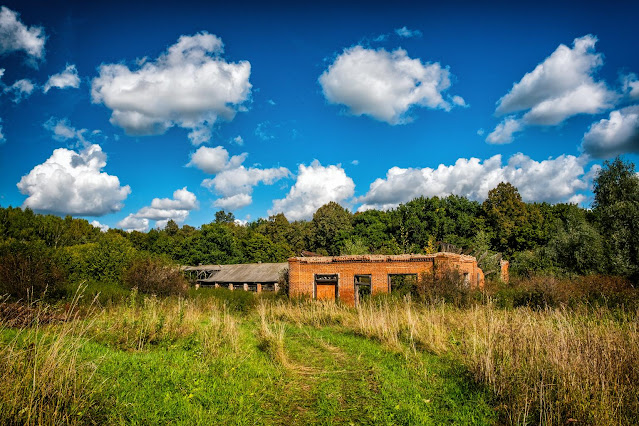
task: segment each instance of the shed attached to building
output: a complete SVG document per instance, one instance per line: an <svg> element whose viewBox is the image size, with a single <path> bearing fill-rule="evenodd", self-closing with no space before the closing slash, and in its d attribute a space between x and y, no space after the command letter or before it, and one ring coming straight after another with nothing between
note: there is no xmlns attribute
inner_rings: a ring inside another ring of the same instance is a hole
<svg viewBox="0 0 639 426"><path fill-rule="evenodd" d="M218 265L220 269L207 278L196 281L202 286L226 287L232 290L238 289L258 292L265 291L279 291L279 280L288 267L288 263L258 263L254 264L242 264Z"/></svg>

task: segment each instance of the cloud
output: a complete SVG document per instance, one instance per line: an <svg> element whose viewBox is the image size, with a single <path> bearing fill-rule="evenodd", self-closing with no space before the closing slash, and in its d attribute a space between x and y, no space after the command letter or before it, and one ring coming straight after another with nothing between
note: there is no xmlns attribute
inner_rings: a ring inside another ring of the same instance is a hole
<svg viewBox="0 0 639 426"><path fill-rule="evenodd" d="M513 115L505 118L495 129L495 130L488 135L486 139L487 142L493 144L505 144L513 142L513 134L522 130L523 126L520 120L515 119Z"/></svg>
<svg viewBox="0 0 639 426"><path fill-rule="evenodd" d="M351 163L351 164L356 166L359 165L359 160L355 159L356 160L352 160Z"/></svg>
<svg viewBox="0 0 639 426"><path fill-rule="evenodd" d="M79 88L80 84L80 79L75 65L69 65L67 64L66 68L61 72L57 74L50 76L48 80L45 84L43 88L43 92L46 93L52 88L57 88L61 89L68 88Z"/></svg>
<svg viewBox="0 0 639 426"><path fill-rule="evenodd" d="M518 188L523 199L527 201L568 202L582 202L586 196L577 192L589 189L592 174L584 169L589 160L587 156L578 157L567 155L538 162L523 154L519 153L512 156L506 165L502 165L502 155L497 155L485 160L460 158L452 165L448 166L441 164L436 169L428 168L404 168L394 167L388 170L385 178L378 178L370 186L368 193L356 200L363 203L358 210L379 209L389 209L420 196L447 196L452 194L466 197L472 200L483 201L487 196L488 192L502 182L509 182Z"/></svg>
<svg viewBox="0 0 639 426"><path fill-rule="evenodd" d="M106 165L106 156L99 145L92 144L79 151L62 148L54 150L50 158L43 163L36 166L26 175L22 177L17 186L20 191L29 197L23 202L23 207L28 207L38 212L75 215L98 216L119 211L123 206L122 202L131 192L129 185L121 186L118 178L101 171Z"/></svg>
<svg viewBox="0 0 639 426"><path fill-rule="evenodd" d="M178 41L154 61L146 61L134 71L122 64L102 64L99 69L99 76L92 80L92 102L102 103L112 110L111 123L122 128L130 135L146 135L161 134L174 125L190 130L189 137L194 146L210 140L212 127L220 118L231 120L249 97L252 85L249 81L251 66L248 61L229 63L221 57L224 51L221 39L209 33L203 32L192 36L181 36Z"/></svg>
<svg viewBox="0 0 639 426"><path fill-rule="evenodd" d="M457 105L461 107L467 107L469 106L461 96L456 95L454 96L453 96L451 100L452 100L453 104Z"/></svg>
<svg viewBox="0 0 639 426"><path fill-rule="evenodd" d="M63 142L70 140L74 140L82 144L88 144L84 136L88 129L77 129L72 126L67 118L59 119L51 117L44 123L43 127L52 133L55 140Z"/></svg>
<svg viewBox="0 0 639 426"><path fill-rule="evenodd" d="M4 93L13 93L14 98L12 102L19 103L24 99L30 96L35 88L33 82L27 79L16 80L11 86L4 87Z"/></svg>
<svg viewBox="0 0 639 426"><path fill-rule="evenodd" d="M220 172L213 179L206 179L202 182L202 186L206 187L222 197L214 202L214 206L231 210L238 209L249 205L252 201L251 195L254 187L260 184L271 185L277 181L290 175L290 171L285 167L261 169L254 167L247 168L242 165L232 168L228 168Z"/></svg>
<svg viewBox="0 0 639 426"><path fill-rule="evenodd" d="M221 196L212 205L228 210L235 210L251 204L252 200L251 195L254 187L260 184L270 185L277 181L290 175L290 171L285 167L263 169L256 167L247 168L242 164L249 154L244 153L230 157L228 151L219 145L217 148L200 147L196 152L191 154L191 159L187 166L196 167L208 174L216 174L214 178L205 179L201 185Z"/></svg>
<svg viewBox="0 0 639 426"><path fill-rule="evenodd" d="M601 158L610 158L620 154L631 153L639 153L639 105L635 105L610 112L608 119L603 119L592 124L589 129L584 135L582 142L581 149L586 153L594 157Z"/></svg>
<svg viewBox="0 0 639 426"><path fill-rule="evenodd" d="M316 210L323 205L331 201L341 203L353 197L355 185L352 179L347 176L343 168L339 165L323 166L315 159L309 166L299 165L297 180L285 198L273 201L273 205L267 214L272 215L282 212L290 220L310 219Z"/></svg>
<svg viewBox="0 0 639 426"><path fill-rule="evenodd" d="M94 219L91 223L92 226L99 228L101 232L107 232L110 228L108 225L100 223L99 221L95 220Z"/></svg>
<svg viewBox="0 0 639 426"><path fill-rule="evenodd" d="M227 197L226 197L215 200L213 204L214 206L222 209L231 211L239 209L247 206L252 203L252 196L249 194L242 193Z"/></svg>
<svg viewBox="0 0 639 426"><path fill-rule="evenodd" d="M148 219L136 217L134 214L130 214L122 220L117 223L116 226L122 229L126 230L130 232L132 231L147 232L149 225L149 221Z"/></svg>
<svg viewBox="0 0 639 426"><path fill-rule="evenodd" d="M194 193L192 193L186 187L174 191L172 199L166 198L154 198L149 206L143 207L133 214L129 214L126 218L117 223L117 227L130 231L137 230L142 232L147 231L150 219L156 221L156 227L160 228L164 228L169 220L173 220L179 223L184 222L188 216L191 210L199 208L199 203Z"/></svg>
<svg viewBox="0 0 639 426"><path fill-rule="evenodd" d="M411 30L404 26L404 27L396 29L395 28L395 32L399 37L406 38L421 37L423 33L419 30Z"/></svg>
<svg viewBox="0 0 639 426"><path fill-rule="evenodd" d="M442 93L450 87L450 72L438 63L423 63L418 59L411 59L404 50L400 49L390 52L383 49L371 50L358 45L344 50L320 77L319 82L322 87L324 95L329 102L346 106L352 115L368 115L376 119L393 125L406 123L412 119L406 115L412 107L451 110L451 104L444 100Z"/></svg>
<svg viewBox="0 0 639 426"><path fill-rule="evenodd" d="M195 152L191 154L191 159L187 166L192 167L196 167L208 174L216 174L226 169L237 167L242 164L248 154L244 153L233 157L229 160L229 152L221 146L213 148L205 147L201 147Z"/></svg>
<svg viewBox="0 0 639 426"><path fill-rule="evenodd" d="M636 74L631 73L622 77L623 91L628 94L631 99L639 99L639 81Z"/></svg>
<svg viewBox="0 0 639 426"><path fill-rule="evenodd" d="M242 137L239 135L237 136L231 140L231 142L239 146L243 146L244 145L244 141Z"/></svg>
<svg viewBox="0 0 639 426"><path fill-rule="evenodd" d="M20 21L18 13L2 5L0 12L0 54L4 54L16 51L22 50L33 59L42 59L44 55L45 35L42 27L28 27Z"/></svg>
<svg viewBox="0 0 639 426"><path fill-rule="evenodd" d="M511 129L516 127L518 131L529 125L554 126L577 114L597 114L613 107L619 95L609 89L604 81L595 81L594 74L603 63L602 55L595 52L596 37L589 35L574 39L572 48L562 44L548 57L518 82L514 84L511 90L499 100L496 110L497 115L524 113L519 117L510 117L500 124L489 136L493 135L493 139L504 141L498 143L508 143L512 141L512 131L509 137L506 122L510 119ZM518 120L518 126L511 120Z"/></svg>
<svg viewBox="0 0 639 426"><path fill-rule="evenodd" d="M0 117L0 145L6 142L6 139L3 133L3 128L1 122L2 124L2 120Z"/></svg>

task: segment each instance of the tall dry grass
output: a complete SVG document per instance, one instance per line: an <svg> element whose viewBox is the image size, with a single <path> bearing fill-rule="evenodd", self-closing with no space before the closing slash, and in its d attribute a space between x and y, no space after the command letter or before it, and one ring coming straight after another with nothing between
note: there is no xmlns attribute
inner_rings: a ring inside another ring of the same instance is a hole
<svg viewBox="0 0 639 426"><path fill-rule="evenodd" d="M584 308L570 309L565 308L538 310L523 308L511 310L498 309L490 303L466 308L458 308L445 304L417 304L408 299L402 301L381 298L372 300L355 309L327 303L300 303L276 302L265 307L273 317L299 325L338 326L380 342L391 350L401 352L423 350L437 354L450 356L465 366L478 382L490 388L495 396L503 422L511 424L540 424L551 425L575 422L597 425L639 424L639 312L612 311L604 308L596 311Z"/></svg>
<svg viewBox="0 0 639 426"><path fill-rule="evenodd" d="M23 327L9 330L6 318L0 319L0 332L4 338L10 338L0 344L0 424L50 425L84 423L90 418L94 421L99 421L98 404L96 397L99 385L93 382L93 377L97 364L81 360L79 353L91 323L78 321L77 305L80 297L79 292L71 303L63 321L54 325L45 323L56 316L50 313L50 306L37 301L30 304L32 316Z"/></svg>

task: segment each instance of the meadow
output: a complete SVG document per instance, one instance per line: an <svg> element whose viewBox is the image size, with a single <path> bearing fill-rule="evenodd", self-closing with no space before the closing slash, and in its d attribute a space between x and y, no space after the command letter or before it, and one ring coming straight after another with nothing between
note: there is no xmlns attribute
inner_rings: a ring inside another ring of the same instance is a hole
<svg viewBox="0 0 639 426"><path fill-rule="evenodd" d="M131 291L126 297L115 300L90 299L81 289L71 301L51 305L41 301L18 305L5 300L0 306L0 375L0 421L4 424L488 424L636 424L639 419L639 315L638 309L588 305L500 306L493 297L464 305L434 301L426 303L405 298L374 297L355 309L337 304L217 289L192 290L185 296L156 297Z"/></svg>

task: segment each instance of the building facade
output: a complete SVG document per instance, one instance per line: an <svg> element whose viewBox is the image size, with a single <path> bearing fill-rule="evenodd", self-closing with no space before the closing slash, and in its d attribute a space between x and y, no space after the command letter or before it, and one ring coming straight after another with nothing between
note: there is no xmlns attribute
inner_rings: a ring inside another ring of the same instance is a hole
<svg viewBox="0 0 639 426"><path fill-rule="evenodd" d="M416 280L423 274L442 274L448 271L457 271L468 286L484 288L484 275L475 258L471 256L449 253L437 253L428 255L361 255L339 256L293 257L288 260L289 272L289 294L293 297L309 297L319 300L337 300L355 307L364 295L386 293L390 292L407 281Z"/></svg>

